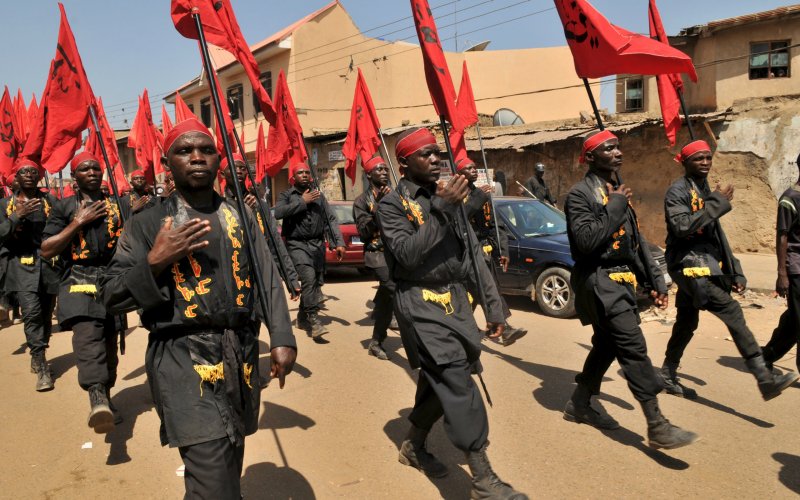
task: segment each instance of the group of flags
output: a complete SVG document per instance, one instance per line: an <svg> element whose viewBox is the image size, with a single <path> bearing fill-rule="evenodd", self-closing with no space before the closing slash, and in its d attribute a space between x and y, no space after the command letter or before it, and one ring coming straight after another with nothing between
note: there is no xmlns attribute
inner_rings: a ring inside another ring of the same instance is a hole
<svg viewBox="0 0 800 500"><path fill-rule="evenodd" d="M13 99L6 88L0 100L0 182L8 185L16 161L23 158L34 160L51 174L59 173L81 147L102 159L106 156L119 190L130 189L121 165L113 129L109 125L101 98L94 96L63 6L59 3L61 16L56 54L51 63L44 91L38 104L35 95L27 106L20 90ZM698 79L690 57L670 46L654 0L649 0L650 37L635 34L612 24L586 0L554 0L574 62L577 76L586 79L618 74L656 75L666 135L673 146L680 126L680 95L683 90L682 72L694 82ZM256 145L256 182L262 182L265 176L274 176L288 162L291 166L308 160L301 126L283 70L279 74L273 101L261 81L258 65L241 32L229 0L171 0L171 16L177 31L187 38L200 40L194 13L198 13L206 41L231 53L244 68L261 111L269 125L266 141L263 124L259 124ZM457 94L451 76L428 0L409 0L422 53L426 79L436 113L446 119L451 128L449 136L457 160L467 155L463 137L466 128L479 121L466 61L463 66L461 85ZM355 182L358 157L365 162L379 153L382 140L380 122L363 73L359 69L347 135L342 152L346 159L346 174ZM151 182L162 172L163 140L173 125L166 107L162 105L161 129L154 124L148 92L146 88L139 98L139 106L128 140L128 146L135 150L136 162ZM232 153L238 150L234 126L224 97L217 94ZM195 116L177 92L175 102L175 123ZM224 140L218 132L217 145L222 152ZM83 144L82 133L89 129L88 140ZM96 116L96 127L90 109Z"/></svg>

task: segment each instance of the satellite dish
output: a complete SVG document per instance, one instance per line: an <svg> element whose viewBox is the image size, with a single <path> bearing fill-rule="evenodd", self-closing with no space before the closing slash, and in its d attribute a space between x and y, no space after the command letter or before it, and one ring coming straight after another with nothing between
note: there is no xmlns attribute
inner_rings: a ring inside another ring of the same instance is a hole
<svg viewBox="0 0 800 500"><path fill-rule="evenodd" d="M525 123L523 119L520 116L510 109L506 108L499 108L493 116L493 126L501 126L520 125Z"/></svg>
<svg viewBox="0 0 800 500"><path fill-rule="evenodd" d="M485 50L486 48L491 42L490 40L487 40L474 45L473 45L468 48L463 51L465 52L477 52Z"/></svg>

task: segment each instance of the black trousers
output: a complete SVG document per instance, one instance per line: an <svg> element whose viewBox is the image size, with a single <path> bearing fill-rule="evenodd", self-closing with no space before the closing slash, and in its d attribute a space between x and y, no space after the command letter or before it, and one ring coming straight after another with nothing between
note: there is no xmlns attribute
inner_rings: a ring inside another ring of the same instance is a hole
<svg viewBox="0 0 800 500"><path fill-rule="evenodd" d="M317 269L311 265L301 263L295 265L301 285L301 294L299 306L299 310L301 314L309 315L318 313L320 306L321 291L324 269Z"/></svg>
<svg viewBox="0 0 800 500"><path fill-rule="evenodd" d="M396 285L391 278L389 267L372 268L379 282L378 289L373 300L375 304L373 315L375 321L373 329L372 340L382 343L387 338L387 330L391 322L393 315L393 301Z"/></svg>
<svg viewBox="0 0 800 500"><path fill-rule="evenodd" d="M576 382L588 388L592 394L599 394L602 379L615 358L619 362L631 392L637 401L653 400L662 389L662 383L656 373L648 356L645 340L639 324L637 312L632 309L610 317L603 317L598 324L593 324L592 346L581 373L576 376Z"/></svg>
<svg viewBox="0 0 800 500"><path fill-rule="evenodd" d="M244 444L236 447L227 437L198 444L178 448L185 467L184 479L185 487L185 500L241 500L241 488L240 481L243 464Z"/></svg>
<svg viewBox="0 0 800 500"><path fill-rule="evenodd" d="M24 324L24 331L28 348L32 356L45 351L49 346L49 341L52 330L52 315L55 304L55 296L44 292L37 292L17 291L16 294L21 309L21 313Z"/></svg>
<svg viewBox="0 0 800 500"><path fill-rule="evenodd" d="M788 308L780 317L778 325L773 332L772 336L767 345L763 347L763 354L766 361L772 363L782 358L798 341L800 334L800 275L789 275L789 287L787 296ZM797 362L798 370L800 370L800 356L797 356Z"/></svg>
<svg viewBox="0 0 800 500"><path fill-rule="evenodd" d="M752 333L746 325L744 315L738 302L715 281L701 278L703 282L697 284L703 288L700 292L705 294L705 303L701 309L712 313L725 324L741 356L745 359L750 359L760 354L761 350ZM693 303L692 298L686 287L680 287L676 299L677 316L667 347L665 357L665 363L679 364L685 350L699 324L699 309Z"/></svg>
<svg viewBox="0 0 800 500"><path fill-rule="evenodd" d="M86 390L95 385L100 384L108 388L113 387L116 382L118 361L117 348L117 334L114 317L109 316L104 320L100 320L86 317L75 320L72 324L73 335L72 340L73 350L77 358L78 380L81 387Z"/></svg>
<svg viewBox="0 0 800 500"><path fill-rule="evenodd" d="M444 416L444 427L449 439L459 449L466 452L480 450L488 441L488 422L486 410L480 393L471 376L471 367L466 360L458 361L439 366L420 345L419 354L421 366L419 374L414 408L408 418L414 426L428 431L438 419Z"/></svg>

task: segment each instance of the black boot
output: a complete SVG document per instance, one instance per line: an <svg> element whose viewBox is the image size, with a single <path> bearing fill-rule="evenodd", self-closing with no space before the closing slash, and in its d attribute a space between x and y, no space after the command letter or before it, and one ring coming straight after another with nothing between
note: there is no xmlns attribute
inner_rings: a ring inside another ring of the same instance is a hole
<svg viewBox="0 0 800 500"><path fill-rule="evenodd" d="M412 424L410 429L406 438L402 443L399 452L399 463L413 467L423 472L427 477L440 478L445 476L449 473L447 467L426 450L425 443L428 431L418 428Z"/></svg>
<svg viewBox="0 0 800 500"><path fill-rule="evenodd" d="M93 428L96 433L101 434L110 432L114 427L114 417L109 405L109 401L106 392L106 388L101 384L96 384L88 389L91 408L88 423L89 427Z"/></svg>
<svg viewBox="0 0 800 500"><path fill-rule="evenodd" d="M526 329L513 327L506 322L504 331L501 335L501 341L503 346L507 347L511 345L521 338L525 336L528 332Z"/></svg>
<svg viewBox="0 0 800 500"><path fill-rule="evenodd" d="M678 363L670 363L665 361L659 373L660 376L663 382L665 391L669 394L688 399L693 400L697 398L697 393L696 391L681 384L677 376Z"/></svg>
<svg viewBox="0 0 800 500"><path fill-rule="evenodd" d="M113 421L115 425L121 424L124 420L121 414L118 410L113 403L112 398L110 392L110 388L106 387L106 396L108 400L108 406L112 413L113 417Z"/></svg>
<svg viewBox="0 0 800 500"><path fill-rule="evenodd" d="M368 354L377 358L380 360L387 360L389 359L387 354L383 348L380 342L376 340L371 340L368 346Z"/></svg>
<svg viewBox="0 0 800 500"><path fill-rule="evenodd" d="M311 335L312 339L317 339L329 333L327 329L321 322L317 314L313 313L308 316L308 320L310 324Z"/></svg>
<svg viewBox="0 0 800 500"><path fill-rule="evenodd" d="M529 497L523 493L514 490L512 486L502 481L492 469L486 451L488 444L483 446L479 451L467 452L467 460L472 476L472 488L470 498L474 500L527 500Z"/></svg>
<svg viewBox="0 0 800 500"><path fill-rule="evenodd" d="M41 392L52 390L54 386L44 351L36 354L32 355L31 368L36 373L37 379L35 389L36 391Z"/></svg>
<svg viewBox="0 0 800 500"><path fill-rule="evenodd" d="M617 421L610 416L601 414L591 407L591 391L582 384L578 384L570 400L568 401L563 414L565 420L578 423L585 423L597 428L605 430L614 430L620 427Z"/></svg>
<svg viewBox="0 0 800 500"><path fill-rule="evenodd" d="M648 438L650 447L656 449L662 448L667 449L673 449L685 446L691 444L699 439L698 435L692 432L684 430L672 424L665 418L661 412L658 403L658 399L654 399L642 402L642 406L646 419L648 427Z"/></svg>
<svg viewBox="0 0 800 500"><path fill-rule="evenodd" d="M767 401L780 395L782 391L788 387L798 379L798 374L794 372L789 372L785 374L774 372L767 367L763 356L760 354L752 358L745 360L746 365L748 369L755 377L758 382L758 386L764 400Z"/></svg>
<svg viewBox="0 0 800 500"><path fill-rule="evenodd" d="M309 322L309 317L304 311L299 311L297 316L296 323L297 327L303 330L310 331L312 327L310 320Z"/></svg>

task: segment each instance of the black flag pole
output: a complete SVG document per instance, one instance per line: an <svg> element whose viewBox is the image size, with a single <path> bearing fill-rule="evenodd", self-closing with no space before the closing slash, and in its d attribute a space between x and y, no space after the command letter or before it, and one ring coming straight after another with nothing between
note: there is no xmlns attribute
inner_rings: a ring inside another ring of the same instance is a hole
<svg viewBox="0 0 800 500"><path fill-rule="evenodd" d="M388 150L386 144L384 135L382 129L378 128L379 135L384 152L386 161L388 162L389 169L396 187L399 181L398 176L396 172Z"/></svg>
<svg viewBox="0 0 800 500"><path fill-rule="evenodd" d="M204 68L208 78L211 95L219 128L218 133L222 139L227 160L230 168L235 168L231 145L229 139L218 93L216 73L212 66L199 13L194 11L192 14L199 37L199 45ZM237 206L242 222L241 226L247 242L247 250L251 265L250 272L255 281L264 320L268 313L266 287L264 281L260 262L255 253L255 239L246 215L243 193L243 188L239 182L238 176L233 175L232 179L237 200Z"/></svg>
<svg viewBox="0 0 800 500"><path fill-rule="evenodd" d="M120 194L117 186L113 171L106 148L95 110L93 105L89 105L89 110L97 138L98 143L100 146L110 184L112 189L112 193L119 208L121 208ZM120 221L124 226L125 222L125 217L122 210L119 211Z"/></svg>
<svg viewBox="0 0 800 500"><path fill-rule="evenodd" d="M272 227L269 223L269 217L268 210L264 205L263 201L257 194L256 198L257 202L257 208L263 224L265 232L276 252L274 259L276 263L280 274L292 298L294 298L299 294L293 288L283 261L277 253L277 237L273 231ZM250 169L250 165L244 153L244 148L242 144L238 133L234 127L233 131L234 137L245 163L248 178L253 186L258 186ZM235 165L230 165L232 176L236 176Z"/></svg>
<svg viewBox="0 0 800 500"><path fill-rule="evenodd" d="M494 196L490 194L489 197L491 207L493 222L495 226L495 235L497 239L498 253L502 256L501 242L499 226L496 211L496 207L494 201ZM483 165L488 179L488 164L484 147L482 135L479 121L476 125L476 129L479 140L479 143L482 155Z"/></svg>
<svg viewBox="0 0 800 500"><path fill-rule="evenodd" d="M459 215L463 228L466 233L465 237L467 245L469 256L475 276L475 285L479 294L479 298L487 323L490 323L488 313L488 308L485 291L479 269L479 264L476 259L475 254L476 250L475 243L469 236L469 222L464 205L460 202L459 207ZM444 136L444 140L452 175L456 174L453 151L450 142L447 124L444 115L440 115L440 125Z"/></svg>

